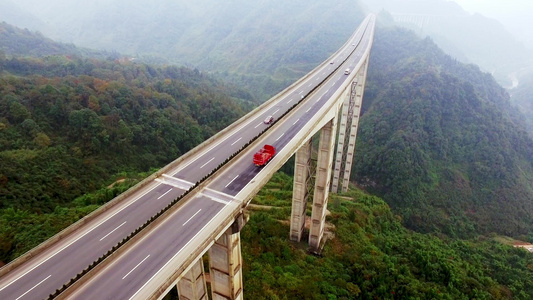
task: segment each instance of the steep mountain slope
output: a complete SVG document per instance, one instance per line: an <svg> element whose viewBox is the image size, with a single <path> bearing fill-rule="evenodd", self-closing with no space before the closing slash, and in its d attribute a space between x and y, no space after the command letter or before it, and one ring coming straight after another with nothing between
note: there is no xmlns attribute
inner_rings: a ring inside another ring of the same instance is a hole
<svg viewBox="0 0 533 300"><path fill-rule="evenodd" d="M379 198L354 190L342 195L332 195L329 204L331 215L327 217L327 232L328 240L320 257L306 252L307 242L305 236L302 242L295 243L288 240L292 189L290 177L284 174L277 174L251 203L270 205L270 209L252 210L250 220L241 232L245 293L245 297L254 299L531 299L533 295L533 271L530 267L533 262L533 256L524 249L516 249L487 238L469 241L440 238L436 235L415 233L403 227L399 217L393 214L387 204Z"/></svg>
<svg viewBox="0 0 533 300"><path fill-rule="evenodd" d="M126 59L105 59L84 58L72 54L86 52L73 46L58 44L34 34L2 24L0 31L2 35L2 46L8 53L0 56L0 261L6 262L21 254L126 189L129 185L101 190L97 196L72 201L77 197L106 186L126 172L138 173L163 166L231 123L251 108L251 95L239 88L224 84L198 71L182 67L154 66L132 62ZM43 58L15 56L18 51L28 54L39 53ZM46 51L66 54L45 56Z"/></svg>
<svg viewBox="0 0 533 300"><path fill-rule="evenodd" d="M394 209L400 213L409 227L423 231L441 231L452 236L466 237L480 233L495 232L511 235L527 234L532 228L533 214L533 141L527 134L522 123L518 121L517 112L511 108L508 95L489 74L483 73L474 65L464 65L444 54L430 39L420 40L408 31L396 29L379 29L376 34L369 70L365 100L366 112L362 118L357 146L354 178L362 185L382 196Z"/></svg>
<svg viewBox="0 0 533 300"><path fill-rule="evenodd" d="M10 24L13 24L20 28L26 28L34 30L38 29L42 31L42 30L47 28L47 25L38 17L30 12L26 9L19 6L20 3L10 0L0 0L0 22L6 22Z"/></svg>
<svg viewBox="0 0 533 300"><path fill-rule="evenodd" d="M510 92L512 96L511 99L512 103L518 107L521 110L525 117L525 121L527 125L529 133L533 138L533 73L526 76L524 76L517 87L511 90Z"/></svg>
<svg viewBox="0 0 533 300"><path fill-rule="evenodd" d="M3 41L0 45L0 54L6 55L29 56L40 57L52 55L83 55L95 58L106 58L112 55L118 55L115 53L111 54L106 52L79 48L71 44L58 43L50 39L45 37L40 33L31 31L27 29L22 30L3 21L0 25L0 41Z"/></svg>
<svg viewBox="0 0 533 300"><path fill-rule="evenodd" d="M44 30L45 35L82 46L115 51L141 58L151 62L167 62L196 67L206 72L218 72L225 80L230 79L241 86L246 85L253 92L265 99L302 76L342 45L359 24L363 15L358 3L349 0L313 1L296 0L287 2L281 0L252 2L243 0L221 2L213 0L188 1L184 0L162 0L153 2L149 5L140 0L83 1L48 1L20 0L18 4L47 22L53 30Z"/></svg>
<svg viewBox="0 0 533 300"><path fill-rule="evenodd" d="M0 178L4 178L0 196L0 209L8 206L28 207L28 201L36 201L32 208L53 209L55 203L67 201L93 187L99 187L111 174L125 169L144 170L165 164L181 155L208 137L220 130L244 113L242 105L224 94L230 91L224 86L194 70L174 67L155 68L147 65L83 59L73 59L55 56L42 59L0 59L0 65L5 71L0 77L0 173Z"/></svg>
<svg viewBox="0 0 533 300"><path fill-rule="evenodd" d="M387 0L362 0L371 10L377 13L384 9L393 15L397 25L405 26L413 30L422 37L429 36L446 52L464 62L477 64L484 70L493 74L500 83L510 87L511 83L510 75L521 69L526 68L533 71L532 49L528 49L504 28L502 24L497 21L478 14L471 14L462 9L458 4L452 1L440 0L413 0L409 1Z"/></svg>

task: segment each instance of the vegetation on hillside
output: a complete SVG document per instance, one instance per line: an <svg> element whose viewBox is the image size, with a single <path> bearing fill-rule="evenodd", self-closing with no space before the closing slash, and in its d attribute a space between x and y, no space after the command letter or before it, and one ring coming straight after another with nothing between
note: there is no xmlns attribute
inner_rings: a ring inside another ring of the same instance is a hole
<svg viewBox="0 0 533 300"><path fill-rule="evenodd" d="M127 171L140 172L167 164L243 115L250 107L251 96L242 90L224 85L196 70L174 67L157 67L124 61L88 59L61 55L40 58L0 57L0 174L0 223L9 224L13 222L40 224L39 214L63 215L63 210L79 206L72 199L112 183L115 174ZM29 249L26 245L34 245L43 239L20 243L12 229L21 230L26 226L2 226L1 237L0 260L8 261L21 253L18 249ZM58 230L85 213L74 210L76 216L52 227ZM41 237L49 236L50 230L44 230ZM20 221L27 216L31 221Z"/></svg>
<svg viewBox="0 0 533 300"><path fill-rule="evenodd" d="M332 195L328 207L332 214L326 220L332 224L335 237L328 241L321 256L308 254L306 236L299 244L288 240L291 199L291 177L279 172L251 203L272 204L273 208L266 210L251 211L251 218L241 233L245 297L253 299L453 299L530 299L533 295L533 255L522 249L518 249L487 239L478 239L470 241L440 238L433 234L421 234L404 229L399 216L393 214L387 204L382 200L358 190L353 190L340 196Z"/></svg>
<svg viewBox="0 0 533 300"><path fill-rule="evenodd" d="M480 72L476 66L461 64L439 50L430 39L420 40L408 31L397 29L378 29L372 51L364 103L366 111L361 119L355 159L353 178L366 189L383 197L404 220L409 227L423 232L442 232L452 236L466 237L491 232L516 236L533 230L533 141L526 132L515 111L511 108L508 95L489 74Z"/></svg>
<svg viewBox="0 0 533 300"><path fill-rule="evenodd" d="M363 17L358 1L346 0L314 1L296 0L289 1L277 0L252 2L245 0L222 2L215 0L162 0L146 5L145 1L133 0L108 0L104 6L90 1L85 2L51 1L45 3L34 1L31 7L27 7L29 1L20 5L31 11L36 16L47 21L48 27L35 27L50 36L59 37L63 40L72 41L80 46L116 51L152 63L168 62L198 68L206 72L216 73L225 80L230 80L241 87L245 86L258 98L265 100L304 75L338 49L358 26Z"/></svg>
<svg viewBox="0 0 533 300"><path fill-rule="evenodd" d="M150 171L136 174L132 173L121 173L114 176L119 181L111 185L83 195L64 205L58 205L54 207L53 211L45 212L28 209L22 209L11 207L0 209L0 262L7 262L21 255L35 247L42 242L72 224L115 197L146 177L150 175Z"/></svg>
<svg viewBox="0 0 533 300"><path fill-rule="evenodd" d="M453 239L491 232L515 235L530 233L533 222L533 143L509 105L508 96L491 78L474 66L461 64L442 53L429 39L420 40L404 29L379 29L376 33L364 102L365 112L361 120L353 178L368 191L379 194L394 210L393 214L383 200L360 192L346 194L354 200L332 197L330 222L335 226L336 238L327 243L323 258L307 255L305 244L289 243L286 221L290 212L290 180L284 176L256 198L257 203L282 207L254 214L242 233L246 298L328 299L357 297L364 298L425 298L429 295L437 299L506 298L529 299L533 294L531 257L523 251L480 238L469 241ZM196 70L174 67L157 67L121 59L98 60L69 55L24 58L2 51L0 57L0 260L8 262L136 182L130 181L110 189L103 188L127 171L135 173L166 164L227 125L246 111L252 98L246 91L222 84ZM271 94L310 69L346 38L341 35L325 35L316 29L300 40L284 39L286 44L303 43L303 49L280 56L288 48L280 46L273 52L259 52L249 57L265 56L253 63L242 59L245 48L235 55L243 65L220 75L242 83L259 87L255 94ZM214 49L207 57L211 71L231 65L220 49ZM228 33L227 45L245 45L234 40L244 32ZM402 224L421 232L445 233L446 236L415 233L404 228ZM276 79L253 73L258 69L275 73ZM288 37L301 35L302 27L295 26ZM269 41L274 44L281 31L274 31ZM271 57L284 57L272 63ZM318 51L323 55L309 55Z"/></svg>
<svg viewBox="0 0 533 300"><path fill-rule="evenodd" d="M528 131L533 138L533 73L522 77L522 79L517 87L511 90L511 99L512 103L518 107L524 115L527 126Z"/></svg>
<svg viewBox="0 0 533 300"><path fill-rule="evenodd" d="M430 36L439 47L449 54L463 62L478 64L482 69L491 73L499 83L507 86L511 85L509 75L525 67L533 67L530 51L524 46L522 42L516 39L516 34L511 34L504 25L495 19L484 16L478 13L472 14L466 11L457 2L444 0L426 0L405 2L393 0L362 0L372 11L377 12L382 16L386 14L403 15L412 15L411 20L398 18L395 25L411 29L421 37ZM389 15L391 22L393 15ZM419 18L416 23L416 15Z"/></svg>
<svg viewBox="0 0 533 300"><path fill-rule="evenodd" d="M44 36L38 32L33 32L27 29L21 29L6 23L7 22L0 22L0 41L3 41L0 45L0 56L7 55L43 57L53 55L65 55L88 56L95 58L105 58L119 55L116 53L108 53L104 51L100 51L88 49L79 48L71 44L65 44L56 42Z"/></svg>

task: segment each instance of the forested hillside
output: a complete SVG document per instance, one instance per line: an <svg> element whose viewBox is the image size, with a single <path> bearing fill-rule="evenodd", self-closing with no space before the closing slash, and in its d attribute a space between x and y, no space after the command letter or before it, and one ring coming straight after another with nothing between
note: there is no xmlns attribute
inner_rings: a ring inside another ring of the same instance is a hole
<svg viewBox="0 0 533 300"><path fill-rule="evenodd" d="M164 166L235 120L249 110L251 97L241 89L223 84L195 70L182 67L158 67L124 61L90 59L68 56L48 56L40 58L7 57L0 57L0 170L0 260L7 261L27 250L54 232L74 221L88 211L84 207L91 204L102 204L127 187L102 191L100 196L74 203L74 198L109 185L121 173L146 171ZM68 213L64 208L82 207L58 226L57 219Z"/></svg>
<svg viewBox="0 0 533 300"><path fill-rule="evenodd" d="M151 62L166 62L196 67L204 71L217 73L226 80L231 80L240 86L245 86L255 95L265 100L304 75L338 49L356 28L364 16L357 1L347 0L314 1L296 0L249 1L245 0L230 1L206 0L191 1L187 0L160 0L147 5L143 0L108 0L105 5L92 1L51 1L19 0L16 4L45 21L50 26L34 28L55 39L72 42L80 46L115 51Z"/></svg>
<svg viewBox="0 0 533 300"><path fill-rule="evenodd" d="M0 41L3 41L0 45L0 54L8 55L27 56L41 57L53 55L65 55L88 56L95 58L106 58L112 55L116 56L119 54L113 53L113 54L95 50L79 48L71 44L58 43L48 38L44 37L41 33L31 31L27 29L21 29L1 21L0 26Z"/></svg>
<svg viewBox="0 0 533 300"><path fill-rule="evenodd" d="M402 227L401 218L394 214L383 200L356 190L340 195L331 195L328 207L331 213L327 220L326 235L330 237L321 255L317 256L307 253L306 235L299 244L288 241L292 186L291 177L281 173L274 176L252 203L274 207L251 212L250 220L241 233L243 260L243 269L245 297L252 299L525 299L531 299L533 295L533 256L524 249L516 249L487 237L470 241L440 238L436 235L415 233Z"/></svg>
<svg viewBox="0 0 533 300"><path fill-rule="evenodd" d="M516 39L516 33L512 34L498 21L479 14L471 14L459 6L455 1L441 0L414 0L408 1L386 0L361 0L375 13L386 11L396 16L397 26L404 26L411 29L421 37L430 36L441 49L461 61L478 65L484 70L491 73L502 85L511 86L510 75L520 70L533 68L532 52ZM400 16L426 16L423 23L410 22Z"/></svg>
<svg viewBox="0 0 533 300"><path fill-rule="evenodd" d="M371 58L364 104L367 109L361 120L354 166L354 179L368 190L381 196L399 213L409 227L421 231L442 232L451 236L467 237L482 233L494 232L510 235L528 234L533 227L533 142L526 132L515 110L511 108L508 95L489 74L483 73L474 65L466 65L459 63L439 50L430 39L420 40L412 33L405 30L380 28L376 33Z"/></svg>
<svg viewBox="0 0 533 300"><path fill-rule="evenodd" d="M512 94L511 100L514 105L515 105L523 112L528 129L529 133L533 138L533 72L527 76L522 77L522 79L518 86L509 92Z"/></svg>

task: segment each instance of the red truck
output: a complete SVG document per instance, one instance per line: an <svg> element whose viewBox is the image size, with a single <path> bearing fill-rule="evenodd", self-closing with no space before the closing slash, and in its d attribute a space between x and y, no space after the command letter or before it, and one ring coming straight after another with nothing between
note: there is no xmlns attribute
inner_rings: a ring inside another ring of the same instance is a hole
<svg viewBox="0 0 533 300"><path fill-rule="evenodd" d="M263 166L271 160L274 155L276 151L274 147L270 145L266 144L265 146L256 153L254 155L253 159L253 163L257 166Z"/></svg>

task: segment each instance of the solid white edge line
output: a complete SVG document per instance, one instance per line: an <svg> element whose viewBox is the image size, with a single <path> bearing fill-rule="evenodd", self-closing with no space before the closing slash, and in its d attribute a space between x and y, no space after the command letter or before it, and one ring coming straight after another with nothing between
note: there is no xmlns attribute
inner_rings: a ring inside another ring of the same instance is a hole
<svg viewBox="0 0 533 300"><path fill-rule="evenodd" d="M100 239L100 241L101 241L111 234L118 229L123 226L126 222L125 220L123 223L114 229L110 232Z"/></svg>
<svg viewBox="0 0 533 300"><path fill-rule="evenodd" d="M227 185L225 185L226 188L235 180L240 176L238 175L230 181Z"/></svg>
<svg viewBox="0 0 533 300"><path fill-rule="evenodd" d="M240 138L236 140L236 141L231 144L232 147L234 145L242 139L242 137L240 137Z"/></svg>
<svg viewBox="0 0 533 300"><path fill-rule="evenodd" d="M171 191L172 191L172 188L170 188L170 189L159 197L156 199L158 200L163 197Z"/></svg>
<svg viewBox="0 0 533 300"><path fill-rule="evenodd" d="M54 253L50 256L26 272L15 279L11 282L0 289L1 292L3 290L38 267L59 253L91 232L102 224L104 223L128 207L160 185L161 184L157 184L151 189L140 195L138 198L131 202L120 210L119 210L110 216L106 219L99 223L95 226L82 235L77 238L59 250Z"/></svg>
<svg viewBox="0 0 533 300"><path fill-rule="evenodd" d="M205 155L229 138L229 137L225 139L224 139L213 145L197 157L203 157L201 156ZM188 163L184 163L184 165L180 167L179 165L176 171L173 175L173 176L177 174L194 162L196 161L195 159L191 159ZM244 123L239 127L235 128L234 133L239 132L241 129L246 127L251 123L257 119L258 118L256 118ZM282 100L280 99L279 101L271 103L271 107L276 105L280 103ZM304 81L300 86L296 86L294 89L296 90L304 84ZM258 123L254 128L255 128L259 127L262 123ZM326 75L328 71L324 71L321 75ZM324 66L323 70L329 66ZM322 70L317 70L317 74L318 73ZM300 93L300 94L303 93L303 89Z"/></svg>
<svg viewBox="0 0 533 300"><path fill-rule="evenodd" d="M207 165L208 164L212 161L213 161L215 157L214 157L200 167L200 169Z"/></svg>
<svg viewBox="0 0 533 300"><path fill-rule="evenodd" d="M232 201L230 201L203 227L183 246L180 250L159 269L151 278L147 280L143 286L128 299L131 300L145 287L145 286L163 270L175 257L179 255L183 249L187 247L187 245L191 243L191 241L195 239L202 231L205 228L219 215L228 204L232 203Z"/></svg>
<svg viewBox="0 0 533 300"><path fill-rule="evenodd" d="M150 257L150 254L146 257L140 262L129 272L123 277L122 276L122 280L123 280L131 273L140 265L147 259Z"/></svg>
<svg viewBox="0 0 533 300"><path fill-rule="evenodd" d="M182 226L184 226L196 216L202 209L200 209L194 214L184 223L183 224Z"/></svg>
<svg viewBox="0 0 533 300"><path fill-rule="evenodd" d="M223 209L221 209L209 222L192 237L175 255L163 265L163 267L158 270L152 277L145 282L141 288L134 293L128 300L132 300L144 287L162 271L174 258L178 256L185 247L200 234L203 229L210 224L210 222L214 219L221 213ZM259 173L258 174L251 180L255 179ZM232 202L227 202L226 207L227 205Z"/></svg>
<svg viewBox="0 0 533 300"><path fill-rule="evenodd" d="M147 193L154 189L154 188L158 186L157 184L156 186L126 206L112 215L112 216L103 221L84 234L55 253L39 264L34 267L11 282L7 285L0 289L0 291L1 291L9 286L16 281L47 261L58 253L60 252L69 246L89 233L97 227L108 220L112 217L120 212L139 199ZM41 283L45 280L48 279L51 275L50 276L44 279ZM310 108L309 108L306 112L310 110ZM140 291L139 289L136 294Z"/></svg>
<svg viewBox="0 0 533 300"><path fill-rule="evenodd" d="M23 297L28 293L41 284L46 280L52 276L50 275L44 279L40 282L38 283L30 289L23 294L14 300L18 300Z"/></svg>

